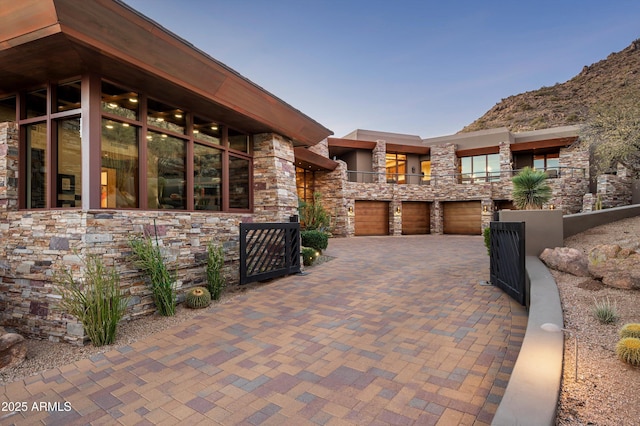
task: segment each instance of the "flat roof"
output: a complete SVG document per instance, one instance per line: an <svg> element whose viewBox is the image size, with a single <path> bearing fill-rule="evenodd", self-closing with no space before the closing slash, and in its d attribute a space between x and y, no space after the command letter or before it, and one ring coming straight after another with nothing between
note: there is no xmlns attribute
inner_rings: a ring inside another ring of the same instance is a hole
<svg viewBox="0 0 640 426"><path fill-rule="evenodd" d="M0 94L30 88L44 83L92 72L150 95L185 109L200 112L210 110L210 118L240 130L252 133L274 132L293 139L295 145L313 145L334 133L293 107L145 16L118 0L0 0Z"/></svg>

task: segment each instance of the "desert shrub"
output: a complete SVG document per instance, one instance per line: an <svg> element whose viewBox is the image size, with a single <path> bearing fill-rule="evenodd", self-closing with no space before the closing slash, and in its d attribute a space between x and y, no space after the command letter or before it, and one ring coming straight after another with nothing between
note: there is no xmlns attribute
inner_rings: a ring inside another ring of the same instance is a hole
<svg viewBox="0 0 640 426"><path fill-rule="evenodd" d="M628 323L630 324L626 324L620 329L619 333L621 338L625 338L629 337L640 338L640 323Z"/></svg>
<svg viewBox="0 0 640 426"><path fill-rule="evenodd" d="M76 317L83 324L84 330L94 346L101 346L110 344L115 341L117 325L124 314L128 301L120 287L119 275L114 268L106 268L99 256L90 256L83 261L84 269L84 280L76 280L68 269L57 275L58 291L61 297L60 307L68 313Z"/></svg>
<svg viewBox="0 0 640 426"><path fill-rule="evenodd" d="M617 305L615 302L611 302L608 297L599 301L595 301L593 308L593 312L594 316L598 319L601 324L610 324L615 323L618 319L617 309Z"/></svg>
<svg viewBox="0 0 640 426"><path fill-rule="evenodd" d="M207 281L207 288L213 300L219 300L225 285L225 281L222 273L222 269L225 260L223 247L211 241L207 247L207 265L206 269Z"/></svg>
<svg viewBox="0 0 640 426"><path fill-rule="evenodd" d="M174 276L170 273L165 263L157 243L154 245L150 237L146 236L138 238L133 238L129 240L129 244L133 252L133 260L137 267L149 275L150 283L154 301L160 315L165 316L171 316L175 315L176 300L174 280Z"/></svg>
<svg viewBox="0 0 640 426"><path fill-rule="evenodd" d="M542 209L543 204L551 199L552 193L551 187L547 183L547 174L541 170L535 170L529 167L524 167L517 175L512 178L513 188L513 201L515 206L519 209Z"/></svg>
<svg viewBox="0 0 640 426"><path fill-rule="evenodd" d="M616 346L616 352L619 358L623 361L633 365L640 365L640 338L628 337L620 340Z"/></svg>
<svg viewBox="0 0 640 426"><path fill-rule="evenodd" d="M317 230L307 230L305 231L301 231L302 246L307 247L313 248L321 253L328 247L328 234Z"/></svg>
<svg viewBox="0 0 640 426"><path fill-rule="evenodd" d="M303 258L303 264L306 266L311 266L317 257L318 256L318 252L313 248L309 247L303 247L301 251L301 254Z"/></svg>
<svg viewBox="0 0 640 426"><path fill-rule="evenodd" d="M202 287L194 287L188 291L185 297L185 302L186 306L190 308L197 309L204 308L210 305L211 301L211 294L206 288Z"/></svg>
<svg viewBox="0 0 640 426"><path fill-rule="evenodd" d="M491 255L490 246L490 227L487 227L483 230L484 244L487 250L487 254L490 255Z"/></svg>

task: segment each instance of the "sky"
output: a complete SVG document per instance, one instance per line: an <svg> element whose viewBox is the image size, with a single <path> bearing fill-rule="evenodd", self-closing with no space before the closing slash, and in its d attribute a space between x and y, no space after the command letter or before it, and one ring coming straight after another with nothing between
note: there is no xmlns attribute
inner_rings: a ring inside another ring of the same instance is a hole
<svg viewBox="0 0 640 426"><path fill-rule="evenodd" d="M640 37L640 1L633 0L330 0L123 0L130 6L333 131L339 138L358 128L415 135L425 138L453 134L480 117L503 98L567 81L589 65L625 48Z"/></svg>

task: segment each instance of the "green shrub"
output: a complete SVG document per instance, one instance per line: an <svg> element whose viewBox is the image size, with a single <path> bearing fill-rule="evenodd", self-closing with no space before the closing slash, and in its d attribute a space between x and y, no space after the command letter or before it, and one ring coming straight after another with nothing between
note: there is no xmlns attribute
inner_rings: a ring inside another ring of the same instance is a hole
<svg viewBox="0 0 640 426"><path fill-rule="evenodd" d="M484 244L487 250L487 254L490 255L491 255L490 246L490 227L487 227L483 230Z"/></svg>
<svg viewBox="0 0 640 426"><path fill-rule="evenodd" d="M640 338L628 337L620 340L616 346L616 352L619 358L623 361L633 365L640 365Z"/></svg>
<svg viewBox="0 0 640 426"><path fill-rule="evenodd" d="M74 316L83 324L84 330L94 346L101 346L110 344L115 341L117 325L124 314L128 301L120 287L119 275L114 268L106 268L99 256L89 256L84 262L84 280L80 281L74 279L72 273L68 270L61 272L57 277L58 285L58 293L62 296L60 307L68 313Z"/></svg>
<svg viewBox="0 0 640 426"><path fill-rule="evenodd" d="M610 324L615 323L618 319L617 309L617 305L615 302L611 302L608 297L599 301L595 301L593 309L594 314L601 324Z"/></svg>
<svg viewBox="0 0 640 426"><path fill-rule="evenodd" d="M224 251L222 246L218 245L211 241L207 247L207 255L208 253L206 270L207 278L207 288L209 291L213 300L219 300L226 283L221 272L224 265Z"/></svg>
<svg viewBox="0 0 640 426"><path fill-rule="evenodd" d="M185 298L185 302L186 306L190 308L197 309L204 308L210 305L211 301L211 294L206 288L202 287L194 287L188 291Z"/></svg>
<svg viewBox="0 0 640 426"><path fill-rule="evenodd" d="M541 170L535 170L529 167L524 167L517 175L512 178L513 188L513 201L515 206L519 209L542 209L543 204L551 199L552 195L551 187L546 183L547 177L545 172Z"/></svg>
<svg viewBox="0 0 640 426"><path fill-rule="evenodd" d="M176 300L174 277L169 271L165 263L157 243L154 245L150 237L146 236L141 238L134 238L128 241L133 253L133 261L141 270L149 275L153 298L160 315L165 316L172 316L175 314Z"/></svg>
<svg viewBox="0 0 640 426"><path fill-rule="evenodd" d="M315 230L326 231L330 226L331 218L324 208L321 201L321 194L318 192L313 192L313 202L299 201L299 212L301 224L305 230Z"/></svg>
<svg viewBox="0 0 640 426"><path fill-rule="evenodd" d="M305 231L301 231L302 246L307 247L313 248L321 253L328 247L328 234L317 230L307 230Z"/></svg>
<svg viewBox="0 0 640 426"><path fill-rule="evenodd" d="M303 247L301 251L301 254L303 258L303 264L306 266L311 266L317 257L318 256L318 252L313 248L309 247Z"/></svg>
<svg viewBox="0 0 640 426"><path fill-rule="evenodd" d="M629 337L640 338L640 323L628 323L630 324L625 324L621 329L619 333L621 338L625 338Z"/></svg>

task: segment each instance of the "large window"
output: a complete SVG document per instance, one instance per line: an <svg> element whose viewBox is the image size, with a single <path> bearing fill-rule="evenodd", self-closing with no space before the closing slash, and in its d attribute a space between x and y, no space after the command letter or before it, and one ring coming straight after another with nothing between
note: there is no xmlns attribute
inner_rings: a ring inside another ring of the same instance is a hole
<svg viewBox="0 0 640 426"><path fill-rule="evenodd" d="M228 127L207 116L207 111L191 112L165 101L149 97L134 90L106 81L99 83L100 99L89 105L89 109L98 108L100 113L100 140L90 141L89 162L99 161L99 170L92 169L89 178L82 175L83 162L87 161L82 152L82 134L96 134L93 129L82 131L90 122L82 118L82 99L96 99L81 92L94 87L91 78L82 81L78 79L53 83L4 97L0 101L0 121L17 121L20 126L20 159L24 172L20 181L20 208L34 209L82 207L83 184L91 183L92 202L97 201L93 196L99 194L100 207L107 209L163 209L213 211L249 211L252 207L252 182L253 164L251 138L248 134Z"/></svg>
<svg viewBox="0 0 640 426"><path fill-rule="evenodd" d="M407 160L405 154L387 153L385 158L386 162L386 174L387 182L392 183L406 183L406 164Z"/></svg>
<svg viewBox="0 0 640 426"><path fill-rule="evenodd" d="M557 177L559 173L559 153L550 153L546 154L535 154L533 157L533 167L534 169L546 171L550 177Z"/></svg>
<svg viewBox="0 0 640 426"><path fill-rule="evenodd" d="M102 124L101 155L101 208L135 208L139 206L139 167L138 163L139 153L139 144L138 140L139 128L128 123L111 120L103 119Z"/></svg>
<svg viewBox="0 0 640 426"><path fill-rule="evenodd" d="M481 155L464 157L460 157L460 167L461 179L463 183L485 182L498 181L500 178L500 171L499 154L489 154L485 155Z"/></svg>

